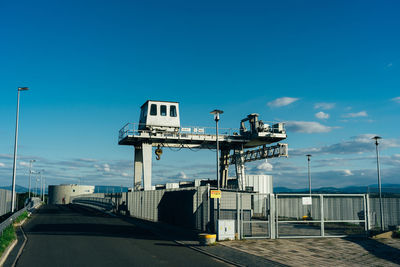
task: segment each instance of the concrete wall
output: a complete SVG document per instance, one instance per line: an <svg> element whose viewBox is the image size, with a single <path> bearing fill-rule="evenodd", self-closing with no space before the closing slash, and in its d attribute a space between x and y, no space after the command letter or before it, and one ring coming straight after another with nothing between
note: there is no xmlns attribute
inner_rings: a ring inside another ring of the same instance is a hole
<svg viewBox="0 0 400 267"><path fill-rule="evenodd" d="M49 200L49 204L70 204L71 202L71 197L72 197L85 194L90 194L94 193L95 186L81 185L71 184L69 185L50 185L48 189Z"/></svg>
<svg viewBox="0 0 400 267"><path fill-rule="evenodd" d="M10 212L11 210L11 191L2 189L0 189L0 216L4 215L5 214Z"/></svg>

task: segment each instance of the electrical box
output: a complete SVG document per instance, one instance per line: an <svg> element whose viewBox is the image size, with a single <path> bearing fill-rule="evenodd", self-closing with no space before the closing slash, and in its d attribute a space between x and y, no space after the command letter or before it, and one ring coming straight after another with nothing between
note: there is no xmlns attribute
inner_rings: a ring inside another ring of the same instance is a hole
<svg viewBox="0 0 400 267"><path fill-rule="evenodd" d="M218 220L218 234L217 232L218 237L218 241L225 240L234 240L235 238L235 220Z"/></svg>

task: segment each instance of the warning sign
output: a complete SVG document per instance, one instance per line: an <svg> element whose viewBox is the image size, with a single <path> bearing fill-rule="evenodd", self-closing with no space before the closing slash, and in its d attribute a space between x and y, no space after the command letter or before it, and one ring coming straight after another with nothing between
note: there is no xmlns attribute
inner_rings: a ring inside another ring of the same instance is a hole
<svg viewBox="0 0 400 267"><path fill-rule="evenodd" d="M221 198L221 190L210 190L210 197L213 198Z"/></svg>

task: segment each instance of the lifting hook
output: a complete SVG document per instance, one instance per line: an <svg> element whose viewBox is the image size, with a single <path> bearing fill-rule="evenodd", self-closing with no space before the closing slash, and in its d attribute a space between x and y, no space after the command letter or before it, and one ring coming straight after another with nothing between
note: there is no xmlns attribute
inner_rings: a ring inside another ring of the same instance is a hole
<svg viewBox="0 0 400 267"><path fill-rule="evenodd" d="M161 148L160 149L160 145L159 144L156 150L155 149L156 159L159 160L160 160L160 156L161 156L163 152Z"/></svg>

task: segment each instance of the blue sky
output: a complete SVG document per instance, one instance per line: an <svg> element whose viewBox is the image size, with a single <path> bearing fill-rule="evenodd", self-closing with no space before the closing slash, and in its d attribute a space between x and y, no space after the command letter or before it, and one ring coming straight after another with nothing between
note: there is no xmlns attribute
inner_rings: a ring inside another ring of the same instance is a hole
<svg viewBox="0 0 400 267"><path fill-rule="evenodd" d="M139 1L40 1L2 1L0 9L0 186L11 184L17 86L29 86L31 91L22 92L21 103L17 184L27 186L28 161L35 158L34 170L45 169L46 177L51 184L82 182L87 184L131 186L133 173L133 148L117 145L118 131L126 122L138 122L140 106L148 99L180 101L182 125L214 126L210 111L217 108L225 111L221 119L221 127L238 128L240 120L250 113L257 112L264 121L281 121L287 123L290 157L247 164L248 173L273 174L275 186L307 187L306 154L313 153L312 164L313 187L330 186L366 185L376 183L375 154L372 136L378 134L384 138L381 145L383 183L399 183L400 161L399 111L400 107L400 22L398 1ZM165 150L161 161L153 161L153 184L196 178L214 178L214 153L210 151L173 151Z"/></svg>

